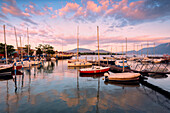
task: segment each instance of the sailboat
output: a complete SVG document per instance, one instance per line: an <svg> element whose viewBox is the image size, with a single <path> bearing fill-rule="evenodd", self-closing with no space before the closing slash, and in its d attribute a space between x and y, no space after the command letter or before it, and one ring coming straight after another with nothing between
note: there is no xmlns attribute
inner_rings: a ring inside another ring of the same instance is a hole
<svg viewBox="0 0 170 113"><path fill-rule="evenodd" d="M12 69L12 66L14 65L10 64L1 64L0 67L0 76L1 74L5 75L9 73L11 73Z"/></svg>
<svg viewBox="0 0 170 113"><path fill-rule="evenodd" d="M90 68L81 69L79 70L81 75L81 73L91 74L98 73L103 73L109 71L110 67L105 67L97 66L93 66ZM99 28L97 25L97 33L98 47L98 61L100 64L99 50Z"/></svg>
<svg viewBox="0 0 170 113"><path fill-rule="evenodd" d="M7 58L7 53L6 40L5 29L5 25L3 26L4 28L4 34L5 48L5 54L6 60L6 64L1 64L0 65L0 75L5 75L9 73L11 73L12 67L14 65L10 64L7 64L8 63Z"/></svg>
<svg viewBox="0 0 170 113"><path fill-rule="evenodd" d="M79 33L79 27L77 27L77 56L76 60L68 61L68 65L69 67L73 66L72 67L79 66L83 67L86 66L90 66L93 64L91 63L90 63L84 60L79 60L79 53L78 55L79 51L79 37L78 39Z"/></svg>

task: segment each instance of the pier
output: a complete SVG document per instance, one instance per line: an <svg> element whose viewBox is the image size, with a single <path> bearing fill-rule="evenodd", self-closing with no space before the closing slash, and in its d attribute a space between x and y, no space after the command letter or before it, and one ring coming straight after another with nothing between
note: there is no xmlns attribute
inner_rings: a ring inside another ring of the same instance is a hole
<svg viewBox="0 0 170 113"><path fill-rule="evenodd" d="M133 66L134 68L127 69L125 68L124 72L135 72L143 74L153 73L154 74L170 74L170 70L169 72L167 68L169 65L169 63L161 63L157 64L153 63L141 63L135 62L135 64L133 64ZM115 72L123 72L123 68L118 67L114 65L108 64L110 63L103 63L105 62L99 64L102 66L107 67L107 66L110 67L110 71ZM93 64L98 64L97 62L93 62ZM129 66L132 67L132 64Z"/></svg>

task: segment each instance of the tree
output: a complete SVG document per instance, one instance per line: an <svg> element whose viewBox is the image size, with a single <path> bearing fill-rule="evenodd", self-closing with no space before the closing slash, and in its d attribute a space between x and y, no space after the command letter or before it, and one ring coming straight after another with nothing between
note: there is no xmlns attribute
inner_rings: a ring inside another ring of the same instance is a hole
<svg viewBox="0 0 170 113"><path fill-rule="evenodd" d="M40 48L36 48L37 50L36 49L36 54L41 55L43 53Z"/></svg>
<svg viewBox="0 0 170 113"><path fill-rule="evenodd" d="M34 51L32 50L31 49L31 45L29 45L29 54L32 55ZM24 51L27 53L28 53L28 45L25 45Z"/></svg>
<svg viewBox="0 0 170 113"><path fill-rule="evenodd" d="M7 45L7 54L9 55L13 54L11 53L15 51L14 46L11 45ZM0 52L2 55L3 53L5 57L5 44L1 43L0 44Z"/></svg>
<svg viewBox="0 0 170 113"><path fill-rule="evenodd" d="M42 54L43 53L50 54L54 54L55 52L53 49L55 48L51 46L52 45L46 44L45 45L39 44L38 47L35 47L36 49L37 54Z"/></svg>

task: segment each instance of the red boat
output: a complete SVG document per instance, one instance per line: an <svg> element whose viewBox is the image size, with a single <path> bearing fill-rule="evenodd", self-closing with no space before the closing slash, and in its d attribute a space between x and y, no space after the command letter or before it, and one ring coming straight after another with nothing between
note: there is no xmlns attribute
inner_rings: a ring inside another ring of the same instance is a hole
<svg viewBox="0 0 170 113"><path fill-rule="evenodd" d="M16 62L16 70L18 70L22 68L22 66L21 62ZM13 70L15 70L14 65L13 63Z"/></svg>
<svg viewBox="0 0 170 113"><path fill-rule="evenodd" d="M80 69L80 73L94 74L97 73L103 73L109 71L110 67L106 67L96 66L92 66L92 68L90 68ZM100 62L99 51L99 28L97 25L97 33L98 47L98 62Z"/></svg>
<svg viewBox="0 0 170 113"><path fill-rule="evenodd" d="M98 66L94 66L91 68L87 68L78 70L81 72L79 73L86 73L90 74L97 73L103 73L109 71L110 67L104 67Z"/></svg>

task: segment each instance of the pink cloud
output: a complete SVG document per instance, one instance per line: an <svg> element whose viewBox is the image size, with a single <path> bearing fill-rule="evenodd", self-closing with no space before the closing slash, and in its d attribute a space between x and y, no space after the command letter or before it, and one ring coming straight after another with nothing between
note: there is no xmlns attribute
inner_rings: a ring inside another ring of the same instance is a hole
<svg viewBox="0 0 170 113"><path fill-rule="evenodd" d="M41 12L41 11L36 9L35 6L36 5L29 5L28 8L25 8L25 11L28 13L36 15L44 15L46 13Z"/></svg>
<svg viewBox="0 0 170 113"><path fill-rule="evenodd" d="M139 9L142 4L143 6L144 1L139 1L131 2L128 6L128 0L123 0L119 2L120 3L114 4L112 6L112 8L106 11L106 15L111 15L117 13L119 13L125 17L136 19L145 19L146 17L145 12L144 12Z"/></svg>
<svg viewBox="0 0 170 113"><path fill-rule="evenodd" d="M105 10L108 8L109 4L109 0L100 0L99 3L102 4L102 9L106 9Z"/></svg>
<svg viewBox="0 0 170 113"><path fill-rule="evenodd" d="M47 10L53 11L53 8L51 7L46 6L42 9L45 11L49 11Z"/></svg>
<svg viewBox="0 0 170 113"><path fill-rule="evenodd" d="M48 7L49 10L53 11L53 8L52 7Z"/></svg>
<svg viewBox="0 0 170 113"><path fill-rule="evenodd" d="M8 5L5 3L4 2L1 8L3 13L8 14L8 13L15 16L24 16L29 17L30 16L29 13L22 12L20 9L15 6L9 5Z"/></svg>
<svg viewBox="0 0 170 113"><path fill-rule="evenodd" d="M82 7L79 7L77 11L74 15L73 17L82 16L84 16L85 12L85 10L84 12Z"/></svg>
<svg viewBox="0 0 170 113"><path fill-rule="evenodd" d="M87 4L87 10L89 10L93 12L97 13L101 12L101 6L96 6L98 5L93 2L95 1L88 1Z"/></svg>
<svg viewBox="0 0 170 113"><path fill-rule="evenodd" d="M53 11L56 13L54 14L58 14L58 10Z"/></svg>
<svg viewBox="0 0 170 113"><path fill-rule="evenodd" d="M11 15L19 18L24 21L28 22L35 25L39 25L28 17L31 17L29 13L27 12L22 11L22 10L17 7L16 0L4 0L8 3L2 3L1 9L4 14L11 14Z"/></svg>
<svg viewBox="0 0 170 113"><path fill-rule="evenodd" d="M60 9L59 10L59 16L63 16L68 12L77 11L79 7L79 4L75 3L67 3L66 6Z"/></svg>
<svg viewBox="0 0 170 113"><path fill-rule="evenodd" d="M51 16L52 20L53 19L57 17L57 15L53 14Z"/></svg>

